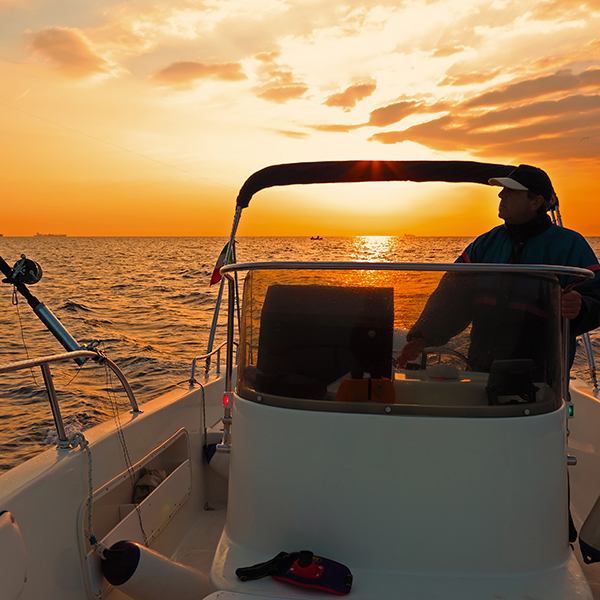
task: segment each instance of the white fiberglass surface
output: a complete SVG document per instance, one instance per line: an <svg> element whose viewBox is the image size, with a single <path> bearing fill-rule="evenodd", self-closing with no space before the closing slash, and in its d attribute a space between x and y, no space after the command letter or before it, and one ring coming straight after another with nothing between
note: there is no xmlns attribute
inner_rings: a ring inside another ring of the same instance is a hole
<svg viewBox="0 0 600 600"><path fill-rule="evenodd" d="M419 577L423 586L429 577L478 577L527 576L542 571L562 570L569 559L566 469L564 463L564 409L526 419L505 418L479 419L322 412L268 406L235 396L233 414L233 435L227 524L212 575L222 588L243 591L244 587L233 575L236 566L248 566L279 553L306 549L348 565L368 579L376 573L395 579L397 591Z"/></svg>

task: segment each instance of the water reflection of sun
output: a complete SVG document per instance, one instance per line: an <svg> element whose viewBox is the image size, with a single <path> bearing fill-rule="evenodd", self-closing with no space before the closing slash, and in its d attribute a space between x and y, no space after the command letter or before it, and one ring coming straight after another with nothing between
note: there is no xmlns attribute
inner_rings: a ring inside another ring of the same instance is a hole
<svg viewBox="0 0 600 600"><path fill-rule="evenodd" d="M348 254L348 261L382 263L383 262L394 262L397 249L398 238L394 236L357 236L351 240L351 244ZM397 277L393 272L362 270L358 271L349 271L344 274L345 285L375 286L388 279L395 280Z"/></svg>
<svg viewBox="0 0 600 600"><path fill-rule="evenodd" d="M349 261L379 262L386 261L390 261L393 252L392 251L397 239L395 236L358 236L353 239L352 249L349 252Z"/></svg>

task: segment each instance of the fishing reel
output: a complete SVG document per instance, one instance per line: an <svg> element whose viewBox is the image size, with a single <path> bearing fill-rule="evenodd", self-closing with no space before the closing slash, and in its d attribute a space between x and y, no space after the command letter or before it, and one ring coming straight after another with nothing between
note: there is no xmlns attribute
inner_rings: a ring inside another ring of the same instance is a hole
<svg viewBox="0 0 600 600"><path fill-rule="evenodd" d="M41 265L22 254L20 260L16 262L12 269L1 256L0 259L0 270L6 277L2 282L14 285L13 304L17 305L17 291L23 296L38 317L68 352L74 352L83 348L71 335L52 312L30 292L26 286L39 282L43 274ZM86 359L78 357L74 359L77 364L82 365Z"/></svg>
<svg viewBox="0 0 600 600"><path fill-rule="evenodd" d="M16 262L12 269L10 275L2 282L15 285L22 284L32 285L40 281L43 275L42 267L36 262L28 258L22 253L21 259Z"/></svg>

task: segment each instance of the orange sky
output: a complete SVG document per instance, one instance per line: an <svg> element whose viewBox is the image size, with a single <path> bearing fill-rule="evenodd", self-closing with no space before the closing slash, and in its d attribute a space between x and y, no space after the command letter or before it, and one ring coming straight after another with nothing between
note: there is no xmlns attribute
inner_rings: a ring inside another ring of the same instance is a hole
<svg viewBox="0 0 600 600"><path fill-rule="evenodd" d="M534 164L548 170L559 197L565 225L589 236L600 235L600 0L327 0L127 0L0 0L0 180L3 198L0 231L4 236L62 232L71 235L229 235L237 190L251 173L269 164L311 160L382 159L463 159ZM241 235L401 235L405 233L440 235L475 235L497 223L497 188L411 184L373 184L369 186L316 186L261 192L242 215Z"/></svg>

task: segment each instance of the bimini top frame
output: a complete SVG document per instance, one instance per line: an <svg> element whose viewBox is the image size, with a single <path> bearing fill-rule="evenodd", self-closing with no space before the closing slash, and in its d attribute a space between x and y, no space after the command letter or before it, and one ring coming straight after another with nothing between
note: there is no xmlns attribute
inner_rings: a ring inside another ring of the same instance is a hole
<svg viewBox="0 0 600 600"><path fill-rule="evenodd" d="M241 188L236 201L236 208L224 264L230 263L242 210L248 206L253 195L259 191L270 187L309 184L392 181L474 183L487 184L491 177L503 177L509 174L516 166L470 161L326 161L320 162L289 163L269 166L256 172L248 178ZM221 279L207 350L207 354L212 353L225 280Z"/></svg>
<svg viewBox="0 0 600 600"><path fill-rule="evenodd" d="M265 188L300 184L398 181L470 183L488 184L490 178L507 176L516 166L468 161L329 161L325 162L293 163L270 166L258 171L249 177L240 190L237 200L237 207L246 208L254 194Z"/></svg>
<svg viewBox="0 0 600 600"><path fill-rule="evenodd" d="M490 178L505 177L516 167L512 165L471 161L321 161L317 162L289 163L269 166L254 173L245 182L241 188L236 201L236 208L224 264L230 263L242 210L248 207L253 195L263 189L280 186L334 183L406 181L415 182L438 182L488 184ZM224 284L223 278L220 284L215 311L208 342L207 355L212 352L214 343ZM557 203L551 208L553 221L562 224Z"/></svg>

